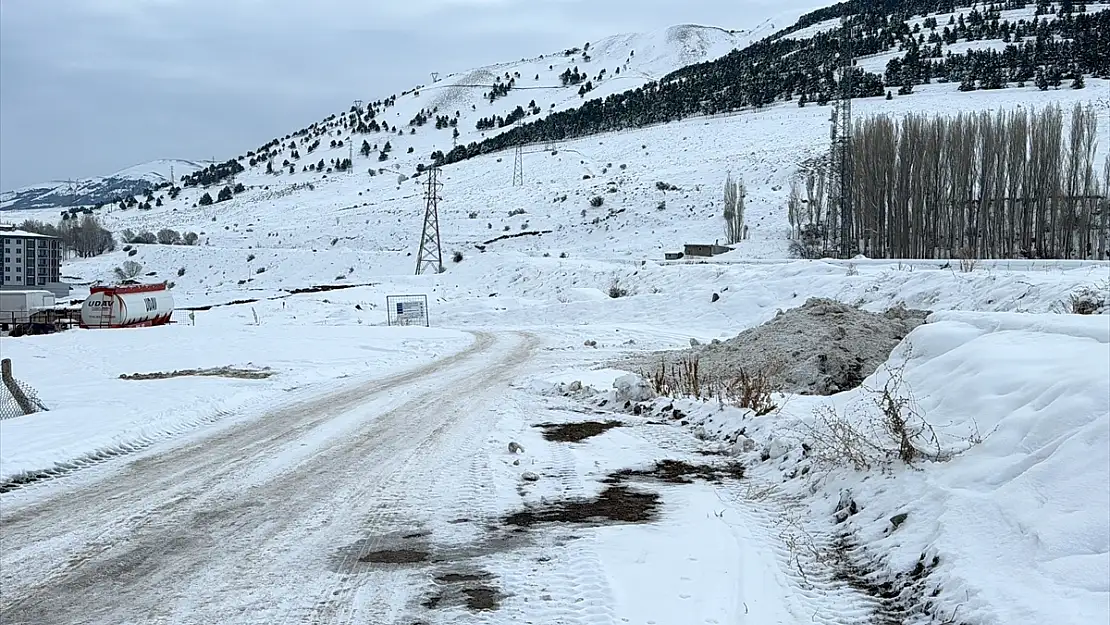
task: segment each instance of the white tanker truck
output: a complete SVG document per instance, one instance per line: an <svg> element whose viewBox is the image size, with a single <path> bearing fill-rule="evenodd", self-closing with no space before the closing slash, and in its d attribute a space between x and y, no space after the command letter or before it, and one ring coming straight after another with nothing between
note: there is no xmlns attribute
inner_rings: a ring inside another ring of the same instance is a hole
<svg viewBox="0 0 1110 625"><path fill-rule="evenodd" d="M166 283L155 284L114 286L95 286L90 289L91 293L82 305L80 327L85 328L111 328L134 327L163 325L169 322L174 308L173 298Z"/></svg>

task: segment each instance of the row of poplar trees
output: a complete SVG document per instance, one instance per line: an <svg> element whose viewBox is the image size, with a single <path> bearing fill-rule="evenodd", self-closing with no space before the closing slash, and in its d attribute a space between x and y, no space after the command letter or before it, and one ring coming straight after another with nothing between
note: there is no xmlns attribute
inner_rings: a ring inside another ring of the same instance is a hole
<svg viewBox="0 0 1110 625"><path fill-rule="evenodd" d="M854 252L873 258L1009 258L1105 259L1110 251L1110 155L1100 169L1095 161L1097 113L1090 105L1076 105L1068 117L1057 104L1036 111L1025 109L965 114L947 117L910 114L898 120L882 115L856 121L851 144L852 174L852 213L850 241ZM830 182L823 167L815 166L793 185L789 205L791 222L801 255L814 256L839 248L841 217L825 197Z"/></svg>

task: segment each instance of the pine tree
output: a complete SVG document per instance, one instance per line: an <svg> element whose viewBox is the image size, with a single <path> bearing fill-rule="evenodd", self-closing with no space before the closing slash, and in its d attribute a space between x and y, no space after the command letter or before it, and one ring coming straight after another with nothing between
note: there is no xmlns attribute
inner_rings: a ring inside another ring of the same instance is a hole
<svg viewBox="0 0 1110 625"><path fill-rule="evenodd" d="M1042 91L1046 91L1049 87L1049 83L1045 73L1042 68L1038 68L1036 71L1034 83L1038 89Z"/></svg>

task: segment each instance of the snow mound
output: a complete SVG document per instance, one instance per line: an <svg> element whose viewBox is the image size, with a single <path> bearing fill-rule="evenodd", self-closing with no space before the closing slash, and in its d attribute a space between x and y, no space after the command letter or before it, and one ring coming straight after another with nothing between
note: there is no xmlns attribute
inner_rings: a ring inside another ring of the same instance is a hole
<svg viewBox="0 0 1110 625"><path fill-rule="evenodd" d="M904 528L883 537L880 526L860 520L862 532L900 568L910 568L922 551L941 554L936 580L950 596L963 599L962 619L987 625L1013 623L1096 623L1110 619L1110 413L1110 323L1099 317L1005 314L943 313L914 331L893 360L904 362L906 380L927 420L954 440L977 430L986 433L983 442L951 460L899 476L903 486L892 491L873 484L856 494L873 499L873 508L910 513Z"/></svg>
<svg viewBox="0 0 1110 625"><path fill-rule="evenodd" d="M925 320L926 312L897 307L880 314L866 311L832 299L810 298L802 306L778 313L774 318L762 325L745 331L734 338L667 354L672 362L689 355L697 355L700 370L711 378L732 380L743 370L749 373L764 372L781 384L784 391L808 395L827 395L855 388L886 361L891 352L910 331Z"/></svg>

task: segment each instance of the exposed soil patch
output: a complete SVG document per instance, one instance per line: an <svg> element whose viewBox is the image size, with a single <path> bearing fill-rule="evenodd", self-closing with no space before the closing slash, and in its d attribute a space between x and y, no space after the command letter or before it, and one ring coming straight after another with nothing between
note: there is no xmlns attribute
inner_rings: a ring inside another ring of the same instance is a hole
<svg viewBox="0 0 1110 625"><path fill-rule="evenodd" d="M662 460L657 462L652 469L625 469L611 474L602 482L610 484L619 484L631 479L640 478L678 484L688 484L697 479L712 483L721 483L726 479L741 479L744 475L744 468L742 464L735 462L717 466L705 465L696 465L677 460Z"/></svg>
<svg viewBox="0 0 1110 625"><path fill-rule="evenodd" d="M366 283L363 284L329 285L318 285L309 287L289 289L286 291L291 295L315 293L346 289L369 286L376 286L376 283Z"/></svg>
<svg viewBox="0 0 1110 625"><path fill-rule="evenodd" d="M434 578L438 588L420 604L427 609L442 609L450 607L460 606L474 612L497 610L504 596L490 581L494 576L487 571L480 570L453 571L440 574Z"/></svg>
<svg viewBox="0 0 1110 625"><path fill-rule="evenodd" d="M373 551L369 552L358 559L359 562L382 564L407 564L425 562L429 559L430 554L426 551L418 549L392 549Z"/></svg>
<svg viewBox="0 0 1110 625"><path fill-rule="evenodd" d="M493 576L488 572L482 571L464 573L458 572L450 572L439 575L434 578L435 581L442 584L456 584L468 582L475 582L487 579Z"/></svg>
<svg viewBox="0 0 1110 625"><path fill-rule="evenodd" d="M302 288L286 289L287 295L280 295L264 298L267 301L284 299L292 295L307 294L362 287L376 286L378 283L363 283L361 284L331 285L319 285ZM222 303L188 307L177 306L177 310L188 311L208 311L214 308L242 305L256 303L263 300L256 298L254 299L246 299L234 300Z"/></svg>
<svg viewBox="0 0 1110 625"><path fill-rule="evenodd" d="M516 238L524 236L537 236L553 232L550 230L543 230L541 231L526 231L513 234L499 236L489 240L484 241L482 245L488 245L501 240Z"/></svg>
<svg viewBox="0 0 1110 625"><path fill-rule="evenodd" d="M504 518L503 522L507 525L526 528L543 523L602 523L606 522L629 523L646 523L656 519L659 500L658 494L632 490L625 486L612 485L593 499L575 499L551 503L515 513Z"/></svg>
<svg viewBox="0 0 1110 625"><path fill-rule="evenodd" d="M247 369L224 366L211 368L176 370L169 372L137 373L131 374L121 374L118 378L126 380L143 380L166 379L178 377L219 377L243 379L264 379L272 376L276 373L268 368L256 369Z"/></svg>
<svg viewBox="0 0 1110 625"><path fill-rule="evenodd" d="M600 434L612 428L621 427L623 423L611 420L603 422L592 421L556 424L557 423L542 423L535 426L544 429L543 438L549 441L564 442L578 442Z"/></svg>
<svg viewBox="0 0 1110 625"><path fill-rule="evenodd" d="M466 598L465 606L472 611L488 611L495 610L500 607L501 594L495 589L484 586L477 587L461 589Z"/></svg>
<svg viewBox="0 0 1110 625"><path fill-rule="evenodd" d="M214 308L239 305L251 304L260 301L259 299L242 299L240 300L235 300L223 303L189 307L177 307L178 310L187 311L208 311Z"/></svg>

